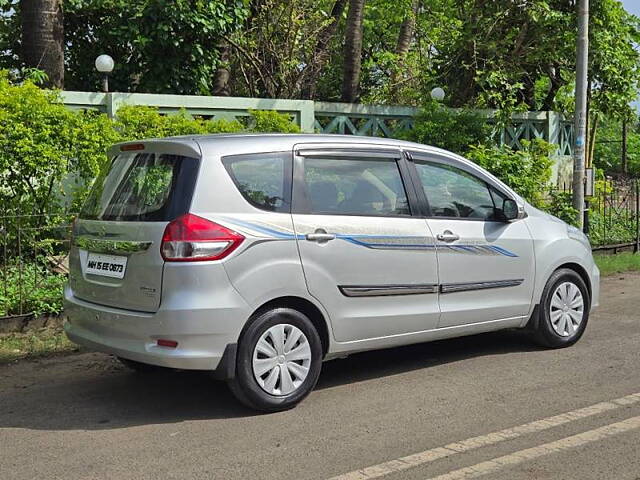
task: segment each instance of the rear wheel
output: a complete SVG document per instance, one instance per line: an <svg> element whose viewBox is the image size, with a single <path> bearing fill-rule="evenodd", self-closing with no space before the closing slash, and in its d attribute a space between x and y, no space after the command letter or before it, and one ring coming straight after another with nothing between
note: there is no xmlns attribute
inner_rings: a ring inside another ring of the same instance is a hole
<svg viewBox="0 0 640 480"><path fill-rule="evenodd" d="M240 401L251 408L271 412L285 410L293 407L308 395L314 387L320 374L322 359L322 348L320 338L314 326L307 316L296 310L287 308L276 308L262 313L252 321L240 340L237 353L235 378L229 382L231 390Z"/></svg>
<svg viewBox="0 0 640 480"><path fill-rule="evenodd" d="M546 347L557 348L569 346L577 342L583 334L589 318L590 302L589 292L583 280L575 271L568 269L559 269L552 274L544 288L535 323L533 327L533 337L536 342Z"/></svg>

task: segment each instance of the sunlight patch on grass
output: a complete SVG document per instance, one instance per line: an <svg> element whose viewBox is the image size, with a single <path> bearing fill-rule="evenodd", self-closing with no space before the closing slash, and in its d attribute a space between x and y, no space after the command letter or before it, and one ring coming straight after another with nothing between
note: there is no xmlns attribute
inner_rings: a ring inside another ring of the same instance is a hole
<svg viewBox="0 0 640 480"><path fill-rule="evenodd" d="M631 252L623 252L621 253L609 255L605 254L594 254L594 258L600 270L602 276L604 276L631 271L640 271L640 254L635 254Z"/></svg>
<svg viewBox="0 0 640 480"><path fill-rule="evenodd" d="M78 350L77 346L68 340L62 329L56 329L46 328L23 333L13 333L0 335L0 364L7 363L19 359L40 357L64 353L70 353Z"/></svg>

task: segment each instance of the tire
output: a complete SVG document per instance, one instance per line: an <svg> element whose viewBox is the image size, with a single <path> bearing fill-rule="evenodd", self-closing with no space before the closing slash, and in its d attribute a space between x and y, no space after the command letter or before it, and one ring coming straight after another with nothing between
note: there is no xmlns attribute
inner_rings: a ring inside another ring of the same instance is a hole
<svg viewBox="0 0 640 480"><path fill-rule="evenodd" d="M238 400L252 409L268 412L282 411L292 408L304 399L312 390L316 384L320 374L322 362L322 347L320 338L314 326L307 316L296 310L288 308L276 308L260 313L252 319L240 339L236 358L235 377L229 381L230 388Z"/></svg>
<svg viewBox="0 0 640 480"><path fill-rule="evenodd" d="M572 345L580 339L586 328L588 321L591 302L588 289L583 280L576 272L570 269L559 269L552 274L544 288L539 306L531 322L530 328L534 341L542 346L549 348L560 348Z"/></svg>
<svg viewBox="0 0 640 480"><path fill-rule="evenodd" d="M145 374L154 373L164 370L166 368L158 366L135 361L127 359L120 357L116 357L124 366L133 371L140 374L145 373Z"/></svg>

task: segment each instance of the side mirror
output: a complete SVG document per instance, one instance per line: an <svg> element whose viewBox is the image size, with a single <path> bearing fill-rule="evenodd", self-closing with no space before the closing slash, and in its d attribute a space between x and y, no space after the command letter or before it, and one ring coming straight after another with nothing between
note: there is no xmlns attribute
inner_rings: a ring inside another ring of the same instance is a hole
<svg viewBox="0 0 640 480"><path fill-rule="evenodd" d="M510 221L515 220L519 218L519 209L518 205L515 200L509 198L503 199L502 212L504 221Z"/></svg>

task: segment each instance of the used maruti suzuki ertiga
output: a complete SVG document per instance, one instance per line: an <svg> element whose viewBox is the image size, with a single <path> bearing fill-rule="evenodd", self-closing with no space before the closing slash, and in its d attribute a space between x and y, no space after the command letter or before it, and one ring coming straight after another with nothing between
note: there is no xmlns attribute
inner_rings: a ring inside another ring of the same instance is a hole
<svg viewBox="0 0 640 480"><path fill-rule="evenodd" d="M309 394L318 380L323 360L363 351L511 328L524 328L545 347L563 347L575 343L585 331L590 311L598 303L599 277L587 238L578 229L534 208L498 179L462 157L436 148L391 139L321 135L210 135L122 143L110 149L111 168L97 179L73 230L69 282L65 290L67 336L75 342L116 356L129 367L142 371L159 367L207 370L228 381L237 398L254 409L273 411L291 408Z"/></svg>

